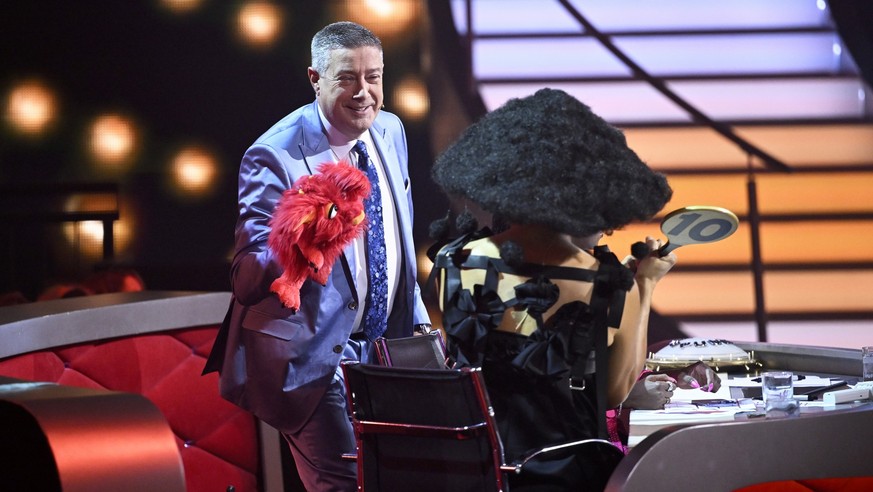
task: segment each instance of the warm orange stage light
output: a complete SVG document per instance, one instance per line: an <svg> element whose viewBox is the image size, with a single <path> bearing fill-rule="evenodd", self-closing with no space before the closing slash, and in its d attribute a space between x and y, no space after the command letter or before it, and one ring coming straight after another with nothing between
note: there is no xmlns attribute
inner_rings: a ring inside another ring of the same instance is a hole
<svg viewBox="0 0 873 492"><path fill-rule="evenodd" d="M393 99L398 111L406 118L414 120L420 120L426 117L429 112L429 106L430 102L425 84L417 77L409 76L399 82L393 93Z"/></svg>
<svg viewBox="0 0 873 492"><path fill-rule="evenodd" d="M282 11L273 4L266 2L257 1L245 4L241 9L237 17L237 27L238 33L246 43L254 47L262 47L271 45L276 39L281 31L283 18Z"/></svg>
<svg viewBox="0 0 873 492"><path fill-rule="evenodd" d="M117 166L122 163L129 162L134 153L137 143L137 131L133 123L125 117L115 114L107 114L97 118L93 123L89 132L88 148L95 161L106 166Z"/></svg>
<svg viewBox="0 0 873 492"><path fill-rule="evenodd" d="M214 188L218 167L215 157L204 149L196 147L189 147L179 152L173 160L171 172L174 186L179 193L190 196L199 196L207 194Z"/></svg>
<svg viewBox="0 0 873 492"><path fill-rule="evenodd" d="M5 113L6 120L13 128L22 133L32 135L38 135L43 133L56 117L57 109L57 103L55 95L46 85L39 81L31 80L19 84L11 89L8 95Z"/></svg>

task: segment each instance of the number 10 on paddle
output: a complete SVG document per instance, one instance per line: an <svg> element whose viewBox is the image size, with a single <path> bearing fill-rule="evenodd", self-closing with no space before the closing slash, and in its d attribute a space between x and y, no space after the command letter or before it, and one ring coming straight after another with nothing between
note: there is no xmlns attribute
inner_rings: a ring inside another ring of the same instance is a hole
<svg viewBox="0 0 873 492"><path fill-rule="evenodd" d="M715 242L727 238L737 230L739 221L735 214L726 209L712 206L687 206L669 213L664 218L660 227L661 231L667 236L668 240L658 251L659 256L665 256L680 246Z"/></svg>

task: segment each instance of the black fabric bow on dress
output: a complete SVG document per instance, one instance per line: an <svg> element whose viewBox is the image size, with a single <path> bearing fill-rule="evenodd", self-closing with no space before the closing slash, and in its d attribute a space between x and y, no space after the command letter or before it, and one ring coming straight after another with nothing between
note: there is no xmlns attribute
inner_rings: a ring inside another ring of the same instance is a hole
<svg viewBox="0 0 873 492"><path fill-rule="evenodd" d="M457 352L452 354L459 365L476 366L481 365L485 348L486 339L490 330L501 323L506 307L496 291L498 276L496 268L490 266L487 270L484 284L475 285L473 293L466 289L456 289L449 301L449 305L453 305L457 309L445 310L445 327L447 336L453 339L454 345L458 347Z"/></svg>

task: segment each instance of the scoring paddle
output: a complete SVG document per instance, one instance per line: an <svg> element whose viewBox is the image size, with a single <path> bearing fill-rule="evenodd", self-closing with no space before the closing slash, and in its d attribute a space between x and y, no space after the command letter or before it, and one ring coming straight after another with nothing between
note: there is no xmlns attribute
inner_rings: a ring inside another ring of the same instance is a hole
<svg viewBox="0 0 873 492"><path fill-rule="evenodd" d="M687 206L671 212L666 215L661 224L661 231L667 236L668 240L658 251L658 256L665 256L680 246L709 243L719 241L728 237L737 230L739 221L735 214L726 209L713 206Z"/></svg>

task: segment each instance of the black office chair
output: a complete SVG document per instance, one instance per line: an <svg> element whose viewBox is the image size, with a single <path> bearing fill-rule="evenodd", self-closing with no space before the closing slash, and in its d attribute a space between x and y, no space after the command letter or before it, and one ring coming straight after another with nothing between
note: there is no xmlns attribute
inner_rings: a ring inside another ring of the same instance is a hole
<svg viewBox="0 0 873 492"><path fill-rule="evenodd" d="M621 452L607 441L595 439L568 443L537 450L514 462L505 463L502 446L480 369L441 370L389 367L347 362L342 364L358 453L344 458L357 460L359 491L441 491L506 491L507 473L524 473L525 464L546 454L571 451L578 446L601 446L606 453L614 452L617 460L621 458Z"/></svg>
<svg viewBox="0 0 873 492"><path fill-rule="evenodd" d="M444 343L441 334L437 329L427 334L403 338L387 339L383 337L377 338L374 343L379 365L391 367L403 367L433 369L445 369L449 367Z"/></svg>

